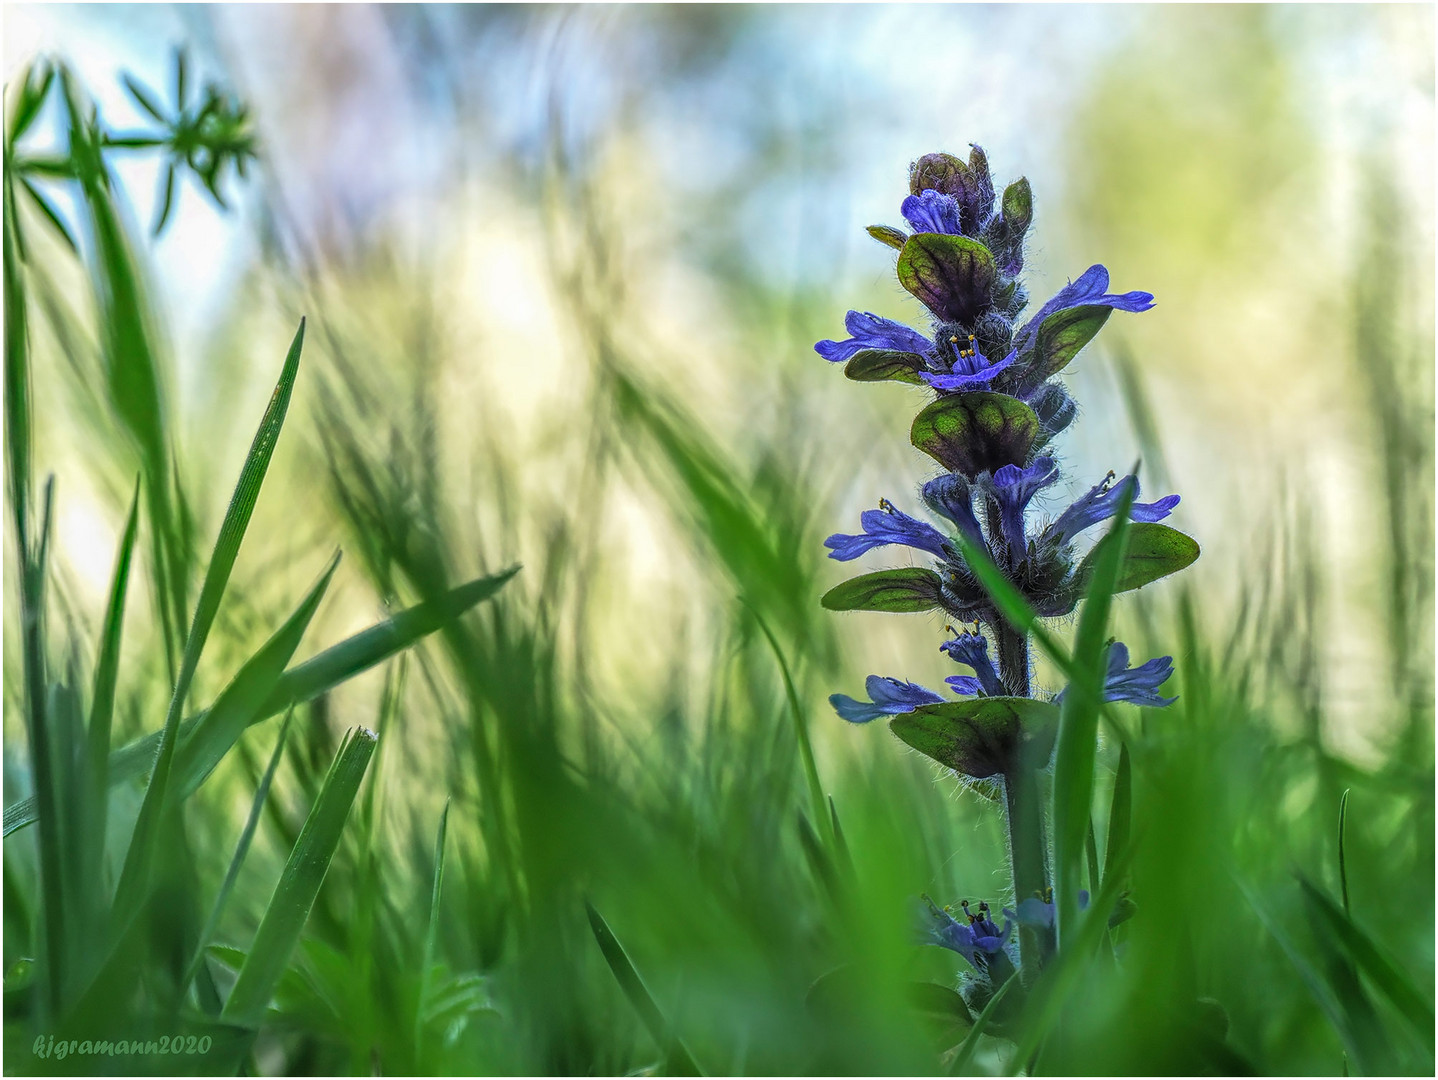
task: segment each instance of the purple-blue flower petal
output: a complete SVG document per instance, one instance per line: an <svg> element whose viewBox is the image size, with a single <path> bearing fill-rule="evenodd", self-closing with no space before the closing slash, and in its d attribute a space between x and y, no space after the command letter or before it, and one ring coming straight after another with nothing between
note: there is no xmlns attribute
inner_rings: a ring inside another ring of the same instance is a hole
<svg viewBox="0 0 1438 1080"><path fill-rule="evenodd" d="M935 233L958 235L962 233L959 204L953 197L928 188L920 194L907 196L901 205L901 213L916 233Z"/></svg>
<svg viewBox="0 0 1438 1080"><path fill-rule="evenodd" d="M987 640L980 634L964 631L955 638L941 643L940 650L956 662L967 665L973 669L977 677L976 681L983 694L989 696L1002 696L1005 692L997 671L989 657Z"/></svg>
<svg viewBox="0 0 1438 1080"><path fill-rule="evenodd" d="M1168 656L1154 658L1134 668L1129 667L1129 651L1123 643L1114 641L1109 650L1104 696L1106 701L1122 701L1149 707L1165 707L1172 704L1177 698L1167 698L1157 693L1157 688L1171 677L1173 670L1173 659Z"/></svg>
<svg viewBox="0 0 1438 1080"><path fill-rule="evenodd" d="M972 506L972 491L966 479L958 474L944 474L926 483L922 490L922 496L927 505L936 513L948 519L975 544L982 545L984 541L980 526Z"/></svg>
<svg viewBox="0 0 1438 1080"><path fill-rule="evenodd" d="M830 557L839 561L849 561L877 547L898 543L945 558L947 540L937 529L897 510L884 500L884 509L864 511L861 515L861 522L864 532L860 534L834 534L826 539L825 545L831 549Z"/></svg>
<svg viewBox="0 0 1438 1080"><path fill-rule="evenodd" d="M958 696L984 696L984 692L979 679L972 676L954 675L945 678L945 682Z"/></svg>
<svg viewBox="0 0 1438 1080"><path fill-rule="evenodd" d="M917 684L871 674L866 680L865 687L872 701L864 702L843 694L832 694L829 700L840 717L852 723L866 723L879 718L910 712L923 705L943 702L942 696Z"/></svg>
<svg viewBox="0 0 1438 1080"><path fill-rule="evenodd" d="M959 370L960 361L956 361L953 372L947 374L935 374L920 372L920 377L932 387L943 390L959 390L985 386L996 376L1015 362L1018 357L1018 351L1011 351L1004 359L991 363L979 352L973 359L978 362L968 370Z"/></svg>
<svg viewBox="0 0 1438 1080"><path fill-rule="evenodd" d="M1077 306L1104 306L1130 312L1142 312L1154 307L1154 297L1150 292L1132 291L1120 294L1108 294L1109 273L1102 264L1094 264L1077 279L1064 287L1040 308L1021 328L1015 338L1018 349L1023 352L1030 346L1043 320L1056 312Z"/></svg>
<svg viewBox="0 0 1438 1080"><path fill-rule="evenodd" d="M1054 459L1040 456L1027 468L1011 465L1004 466L993 474L994 496L999 505L1001 528L1009 550L1011 563L1016 564L1022 560L1026 549L1025 513L1029 503L1039 491L1057 482L1059 475Z"/></svg>
<svg viewBox="0 0 1438 1080"><path fill-rule="evenodd" d="M867 349L895 350L922 354L933 348L933 342L922 334L898 322L869 313L850 310L845 319L845 327L851 336L844 341L824 340L815 344L815 351L824 358L832 362L846 361L858 352Z"/></svg>
<svg viewBox="0 0 1438 1080"><path fill-rule="evenodd" d="M1135 499L1139 493L1138 479L1131 474L1109 488L1105 480L1077 500L1049 527L1049 532L1061 544L1067 542L1086 528L1110 518L1115 514L1125 485L1132 485ZM1167 517L1180 500L1179 495L1170 495L1149 504L1133 503L1130 513L1132 521L1155 522Z"/></svg>

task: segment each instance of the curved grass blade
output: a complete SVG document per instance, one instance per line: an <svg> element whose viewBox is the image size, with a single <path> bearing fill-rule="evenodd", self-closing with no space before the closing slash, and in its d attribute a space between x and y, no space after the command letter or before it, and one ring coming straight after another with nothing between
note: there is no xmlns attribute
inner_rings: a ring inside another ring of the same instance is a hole
<svg viewBox="0 0 1438 1080"><path fill-rule="evenodd" d="M430 976L438 941L441 894L445 856L445 846L450 800L447 798L440 820L436 836L430 912L420 973L420 981L414 1020L414 1041L416 1056L423 1044L423 1025L429 993Z"/></svg>
<svg viewBox="0 0 1438 1080"><path fill-rule="evenodd" d="M185 994L203 964L208 946L216 930L250 846L273 779L283 755L290 729L293 714L292 710L286 714L272 755L253 798L250 813L207 921L199 937L196 952L183 978L180 989L181 997Z"/></svg>
<svg viewBox="0 0 1438 1080"><path fill-rule="evenodd" d="M20 182L32 200L51 226L59 235L73 254L78 257L80 253L78 244L56 209L30 181L22 176Z"/></svg>
<svg viewBox="0 0 1438 1080"><path fill-rule="evenodd" d="M175 799L185 799L200 786L244 732L258 717L304 634L327 589L341 557L336 553L321 577L297 608L256 654L246 662L210 708L198 718L177 749L175 757Z"/></svg>
<svg viewBox="0 0 1438 1080"><path fill-rule="evenodd" d="M585 905L592 930L606 961L628 1000L665 1055L664 1072L674 1075L698 1076L703 1075L682 1042L672 1031L608 924L586 898Z"/></svg>
<svg viewBox="0 0 1438 1080"><path fill-rule="evenodd" d="M1053 769L1053 799L1056 926L1060 950L1076 925L1087 834L1091 821L1099 709L1101 704L1106 652L1105 637L1110 609L1125 556L1133 485L1125 485L1110 531L1096 549L1091 587L1079 620L1073 656L1077 677L1072 680L1061 706Z"/></svg>
<svg viewBox="0 0 1438 1080"><path fill-rule="evenodd" d="M1019 980L1020 972L1016 970L995 992L976 1019L949 1065L946 1075L953 1076L960 1076L971 1061L977 1049L979 1037L985 1032L990 1021L1004 998L1010 990Z"/></svg>
<svg viewBox="0 0 1438 1080"><path fill-rule="evenodd" d="M282 712L288 707L310 701L352 677L388 659L492 596L521 569L516 567L466 583L437 598L418 604L325 650L310 659L286 670L275 686L273 693L251 723L258 723ZM109 780L111 787L141 777L156 755L163 733L157 730L110 754ZM33 796L16 802L4 810L3 833L4 837L35 822L37 809ZM187 720L181 726L182 734L191 732L204 714Z"/></svg>
<svg viewBox="0 0 1438 1080"><path fill-rule="evenodd" d="M1351 789L1345 789L1341 796L1339 814L1337 850L1340 887L1344 914L1351 917L1346 862L1346 812Z"/></svg>
<svg viewBox="0 0 1438 1080"><path fill-rule="evenodd" d="M130 569L137 532L139 501L138 479L116 559L96 663L87 736L87 783L90 817L87 823L88 865L94 881L102 880L100 872L107 818L111 732L120 657L124 614Z"/></svg>
<svg viewBox="0 0 1438 1080"><path fill-rule="evenodd" d="M1044 971L1041 980L1034 988L1025 1004L1023 1014L1024 1024L1012 1062L1017 1065L1029 1062L1066 1006L1070 997L1081 987L1083 974L1108 928L1109 919L1121 891L1121 882L1131 863L1135 848L1131 844L1114 859L1110 876L1106 877L1087 910L1080 914L1075 927L1071 929L1069 942Z"/></svg>
<svg viewBox="0 0 1438 1080"><path fill-rule="evenodd" d="M750 610L774 654L780 670L794 726L802 764L816 821L827 821L831 816L825 812L825 800L814 757L806 721L786 659L772 631L758 611L746 602L745 606Z"/></svg>
<svg viewBox="0 0 1438 1080"><path fill-rule="evenodd" d="M376 746L377 735L361 727L347 734L289 857L220 1018L250 1028L257 1028L302 932L341 837L345 823Z"/></svg>
<svg viewBox="0 0 1438 1080"><path fill-rule="evenodd" d="M1113 872L1117 855L1127 847L1131 824L1132 806L1132 770L1130 754L1127 744L1121 744L1119 761L1111 801L1108 822L1102 880L1106 881Z"/></svg>
<svg viewBox="0 0 1438 1080"><path fill-rule="evenodd" d="M117 929L129 922L148 890L151 869L160 832L160 818L165 808L182 710L193 676L221 601L284 422L298 369L306 323L301 320L274 392L254 438L223 521L201 589L152 772L121 874L113 914Z"/></svg>
<svg viewBox="0 0 1438 1080"><path fill-rule="evenodd" d="M1434 1052L1435 1011L1433 1007L1404 972L1388 957L1365 931L1307 878L1300 875L1299 881L1310 906L1327 926L1352 961L1388 999L1421 1039L1430 1055Z"/></svg>
<svg viewBox="0 0 1438 1080"><path fill-rule="evenodd" d="M1340 1039L1349 1057L1368 1075L1384 1075L1391 1071L1377 1064L1384 1055L1375 1047L1374 1036L1352 1021L1350 1010L1327 980L1323 978L1290 938L1278 919L1267 910L1252 889L1240 880L1235 882L1265 928L1283 952Z"/></svg>

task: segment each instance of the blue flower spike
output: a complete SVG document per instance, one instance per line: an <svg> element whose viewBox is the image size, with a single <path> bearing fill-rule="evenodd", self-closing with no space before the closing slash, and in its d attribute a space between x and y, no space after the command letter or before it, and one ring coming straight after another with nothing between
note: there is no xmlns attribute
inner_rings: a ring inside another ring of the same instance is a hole
<svg viewBox="0 0 1438 1080"><path fill-rule="evenodd" d="M1109 270L1095 262L1026 316L1030 290L1021 278L1027 236L1034 219L1033 192L1024 177L997 189L984 150L973 145L967 157L930 153L913 162L899 211L910 232L888 225L870 226L869 234L895 251L897 283L920 304L916 325L853 309L844 318L848 338L817 342L816 352L859 383L897 383L919 396L909 439L943 469L921 485L922 501L942 523L939 529L900 510L886 499L860 515L861 532L827 537L829 557L842 563L896 544L931 560L929 567L913 565L865 574L831 588L823 603L836 611L941 612L952 623L939 651L971 672L943 678L956 701L914 682L871 674L866 680L867 701L835 693L829 700L842 719L859 725L886 717L898 738L949 768L1004 785L1014 895L1025 898L999 928L985 903L953 914L924 897L923 939L961 954L985 986L1017 956L1029 986L1057 942L1048 867L1054 863L1036 797L1058 722L1060 701L1033 685L1028 626L1009 621L1018 598L1039 618L1067 617L1092 587L1094 559L1075 550L1085 531L1109 521L1128 502L1131 523L1114 592L1136 589L1185 568L1199 556L1198 544L1165 523L1180 502L1177 493L1140 503L1138 475L1107 476L1050 521L1034 521L1039 494L1058 486L1062 473L1054 442L1079 414L1061 375L1116 311L1135 315L1154 309L1154 296L1143 290L1111 292ZM1173 675L1173 658L1163 655L1132 667L1128 647L1111 640L1105 656L1104 699L1158 708L1174 704L1159 689ZM1003 590L968 564L975 551L1005 579Z"/></svg>

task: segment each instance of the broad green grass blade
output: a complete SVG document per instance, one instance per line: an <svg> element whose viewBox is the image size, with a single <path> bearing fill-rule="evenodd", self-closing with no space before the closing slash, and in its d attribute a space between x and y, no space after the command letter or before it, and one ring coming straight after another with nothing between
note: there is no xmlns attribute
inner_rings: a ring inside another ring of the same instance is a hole
<svg viewBox="0 0 1438 1080"><path fill-rule="evenodd" d="M180 990L182 997L203 965L207 949L217 928L251 844L270 788L286 745L293 715L292 709L284 718L276 744L264 774L256 789L249 815L207 921L199 936L196 952L184 976Z"/></svg>
<svg viewBox="0 0 1438 1080"><path fill-rule="evenodd" d="M175 756L175 798L185 799L203 782L250 725L256 721L300 642L332 579L340 558L337 552L321 577L297 608L259 651L244 664L229 685L182 739Z"/></svg>
<svg viewBox="0 0 1438 1080"><path fill-rule="evenodd" d="M948 1076L960 1076L969 1065L978 1047L979 1038L985 1033L990 1022L1004 998L1019 981L1020 972L1015 971L992 995L960 1045L947 1070Z"/></svg>
<svg viewBox="0 0 1438 1080"><path fill-rule="evenodd" d="M218 536L194 614L152 772L117 888L114 915L117 928L130 920L147 892L160 829L160 820L170 793L170 776L183 706L195 671L222 598L285 419L297 373L306 324L301 320L278 382L245 461Z"/></svg>
<svg viewBox="0 0 1438 1080"><path fill-rule="evenodd" d="M431 969L434 963L438 937L448 815L451 802L447 799L441 815L436 837L430 911L421 966L414 1022L415 1054L419 1056L422 1048L423 1024L429 991Z"/></svg>
<svg viewBox="0 0 1438 1080"><path fill-rule="evenodd" d="M1338 1035L1351 1059L1368 1075L1383 1075L1390 1071L1380 1064L1387 1056L1377 1045L1380 1035L1353 1023L1351 1012L1330 984L1298 949L1277 917L1270 913L1251 888L1239 880L1238 886L1262 924L1286 956L1313 998Z"/></svg>
<svg viewBox="0 0 1438 1080"><path fill-rule="evenodd" d="M1299 880L1307 901L1320 918L1320 922L1327 926L1352 961L1389 1000L1423 1042L1430 1055L1434 1052L1435 1011L1433 1006L1396 963L1389 959L1368 934L1307 878L1300 876Z"/></svg>
<svg viewBox="0 0 1438 1080"><path fill-rule="evenodd" d="M346 820L375 749L376 735L361 727L350 732L339 751L296 842L220 1017L240 1026L258 1027L308 918L341 837Z"/></svg>
<svg viewBox="0 0 1438 1080"><path fill-rule="evenodd" d="M1126 849L1130 833L1132 813L1132 767L1129 746L1125 743L1120 745L1120 756L1112 794L1105 845L1105 855L1102 879L1106 881L1113 870L1116 856Z"/></svg>
<svg viewBox="0 0 1438 1080"><path fill-rule="evenodd" d="M672 1075L698 1076L702 1074L683 1043L672 1031L617 938L599 912L587 899L585 904L592 930L604 957L625 995L665 1056L663 1071Z"/></svg>
<svg viewBox="0 0 1438 1080"><path fill-rule="evenodd" d="M29 332L26 284L19 253L16 248L13 195L7 176L4 203L3 270L5 437L7 479L12 515L17 524L18 551L24 552L29 542L29 505L32 486L31 379L29 367Z"/></svg>
<svg viewBox="0 0 1438 1080"><path fill-rule="evenodd" d="M102 864L108 812L108 769L111 751L111 734L120 658L124 615L132 557L137 533L139 505L139 485L137 481L115 563L96 663L86 741L86 801L89 811L82 840L87 850L87 875L92 882L102 881Z"/></svg>
<svg viewBox="0 0 1438 1080"><path fill-rule="evenodd" d="M433 600L418 604L341 642L284 672L253 724L280 713L292 705L306 703L402 651L495 594L521 569L517 566L496 574L466 583ZM163 734L157 730L115 751L110 757L109 780L111 786L139 778L154 760ZM4 810L3 833L4 837L36 821L36 804L33 797L19 800ZM204 714L181 724L181 735L192 732Z"/></svg>
<svg viewBox="0 0 1438 1080"><path fill-rule="evenodd" d="M1091 583L1079 621L1073 658L1077 677L1072 680L1061 706L1053 769L1053 813L1056 926L1060 950L1076 925L1080 911L1078 902L1087 834L1091 824L1097 732L1106 654L1105 638L1112 599L1124 557L1133 485L1125 485L1111 528L1096 550Z"/></svg>
<svg viewBox="0 0 1438 1080"><path fill-rule="evenodd" d="M1106 877L1086 911L1081 913L1075 927L1071 929L1069 942L1044 971L1040 982L1032 991L1024 1007L1023 1022L1012 1064L1016 1067L1029 1062L1074 994L1082 986L1082 977L1107 929L1109 919L1121 891L1121 882L1134 856L1134 846L1129 846L1113 860L1111 876Z"/></svg>

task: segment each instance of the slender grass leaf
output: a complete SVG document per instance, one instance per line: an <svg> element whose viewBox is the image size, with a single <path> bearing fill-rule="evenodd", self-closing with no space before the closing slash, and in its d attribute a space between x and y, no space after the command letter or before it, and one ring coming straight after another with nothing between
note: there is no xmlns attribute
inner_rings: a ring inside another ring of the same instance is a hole
<svg viewBox="0 0 1438 1080"><path fill-rule="evenodd" d="M910 567L878 571L853 578L830 589L821 599L822 606L832 611L852 611L857 610L898 613L922 612L942 606L942 582L938 574L926 568Z"/></svg>
<svg viewBox="0 0 1438 1080"><path fill-rule="evenodd" d="M133 100L153 119L157 122L163 124L167 123L161 106L148 89L127 73L123 73L120 80Z"/></svg>
<svg viewBox="0 0 1438 1080"><path fill-rule="evenodd" d="M79 245L58 212L50 202L28 179L22 176L20 182L32 200L51 226L59 235L71 252L78 257L80 253Z"/></svg>
<svg viewBox="0 0 1438 1080"><path fill-rule="evenodd" d="M286 671L263 708L252 722L256 723L282 712L290 706L313 700L336 686L391 657L495 594L520 568L514 567L495 575L468 582L435 599L418 604L335 645ZM157 730L112 753L108 772L111 786L141 777L156 755L163 733ZM19 800L4 810L3 836L36 822L36 807L34 797ZM182 724L182 733L192 732L201 717L194 717Z"/></svg>
<svg viewBox="0 0 1438 1080"><path fill-rule="evenodd" d="M228 686L181 740L175 759L175 798L184 800L200 786L248 727L257 720L305 632L327 589L341 557L336 553L319 580L292 614L262 647L242 666Z"/></svg>
<svg viewBox="0 0 1438 1080"><path fill-rule="evenodd" d="M439 822L434 851L434 869L432 883L430 911L420 972L414 1024L414 1042L417 1055L423 1044L423 1022L427 1012L430 984L431 969L434 963L438 940L448 815L451 802L447 799Z"/></svg>
<svg viewBox="0 0 1438 1080"><path fill-rule="evenodd" d="M672 1031L617 938L599 912L587 899L585 905L592 930L606 961L625 995L665 1056L664 1071L671 1074L694 1076L702 1075L686 1047Z"/></svg>
<svg viewBox="0 0 1438 1080"><path fill-rule="evenodd" d="M1343 1001L1341 994L1319 973L1293 942L1278 919L1271 914L1253 891L1240 880L1238 886L1262 924L1283 952L1342 1042L1348 1054L1366 1075L1384 1075L1391 1071L1379 1063L1388 1056L1375 1045L1375 1033L1367 1031L1364 1025L1355 1023L1349 1005Z"/></svg>
<svg viewBox="0 0 1438 1080"><path fill-rule="evenodd" d="M1132 770L1130 752L1125 742L1120 747L1120 755L1111 800L1105 847L1105 856L1102 880L1106 880L1113 872L1117 855L1126 849L1130 833L1132 809Z"/></svg>
<svg viewBox="0 0 1438 1080"><path fill-rule="evenodd" d="M1339 813L1337 848L1340 889L1344 913L1351 917L1347 872L1346 851L1346 818L1350 789L1345 789L1341 795Z"/></svg>
<svg viewBox="0 0 1438 1080"><path fill-rule="evenodd" d="M777 640L764 619L753 607L747 604L776 658L784 685L809 794L818 821L828 820L829 815L825 813L825 800L814 757L806 719L786 660Z"/></svg>
<svg viewBox="0 0 1438 1080"><path fill-rule="evenodd" d="M297 944L338 845L347 818L376 746L376 735L360 727L347 734L293 848L221 1015L223 1020L249 1027L259 1027L265 1010Z"/></svg>
<svg viewBox="0 0 1438 1080"><path fill-rule="evenodd" d="M987 1030L1003 1000L1013 987L1019 982L1021 972L1015 971L993 994L980 1013L949 1064L947 1071L948 1076L960 1076L971 1062L977 1049L979 1039Z"/></svg>
<svg viewBox="0 0 1438 1080"><path fill-rule="evenodd" d="M227 904L255 834L266 799L286 745L293 715L292 709L285 717L267 767L256 789L249 815L206 923L199 936L197 950L182 980L181 993L185 992L198 973ZM238 970L240 963L233 965Z"/></svg>
<svg viewBox="0 0 1438 1080"><path fill-rule="evenodd" d="M1344 912L1306 877L1300 876L1299 881L1307 901L1321 923L1327 926L1352 961L1390 1001L1424 1043L1430 1055L1434 1052L1435 1013L1433 1006L1400 967L1385 955L1383 951L1361 926Z"/></svg>
<svg viewBox="0 0 1438 1080"><path fill-rule="evenodd" d="M42 59L34 62L25 71L16 105L7 134L7 141L12 147L28 130L45 102L55 74L55 68Z"/></svg>
<svg viewBox="0 0 1438 1080"><path fill-rule="evenodd" d="M139 503L139 484L138 479L116 559L96 663L87 736L87 783L93 816L87 824L92 880L100 880L107 816L112 723L121 651L123 621L131 563L137 534Z"/></svg>
<svg viewBox="0 0 1438 1080"><path fill-rule="evenodd" d="M1112 599L1124 561L1134 486L1124 487L1112 525L1093 564L1089 594L1079 620L1073 659L1078 677L1072 680L1061 707L1053 773L1053 800L1056 927L1060 949L1077 923L1086 834L1091 824L1097 731L1107 652L1105 638Z"/></svg>
<svg viewBox="0 0 1438 1080"><path fill-rule="evenodd" d="M221 527L201 589L151 775L117 887L115 913L119 926L131 919L147 891L160 830L160 819L170 795L170 776L184 701L222 598L285 419L297 372L306 324L301 320L277 385L250 448Z"/></svg>
<svg viewBox="0 0 1438 1080"><path fill-rule="evenodd" d="M1016 1066L1029 1062L1073 996L1083 985L1083 977L1109 925L1110 916L1119 899L1123 877L1131 864L1135 849L1131 846L1114 858L1112 873L1103 882L1086 911L1079 913L1067 943L1044 971L1041 979L1032 989L1022 1011L1023 1026L1016 1039L1016 1050L1010 1061Z"/></svg>

